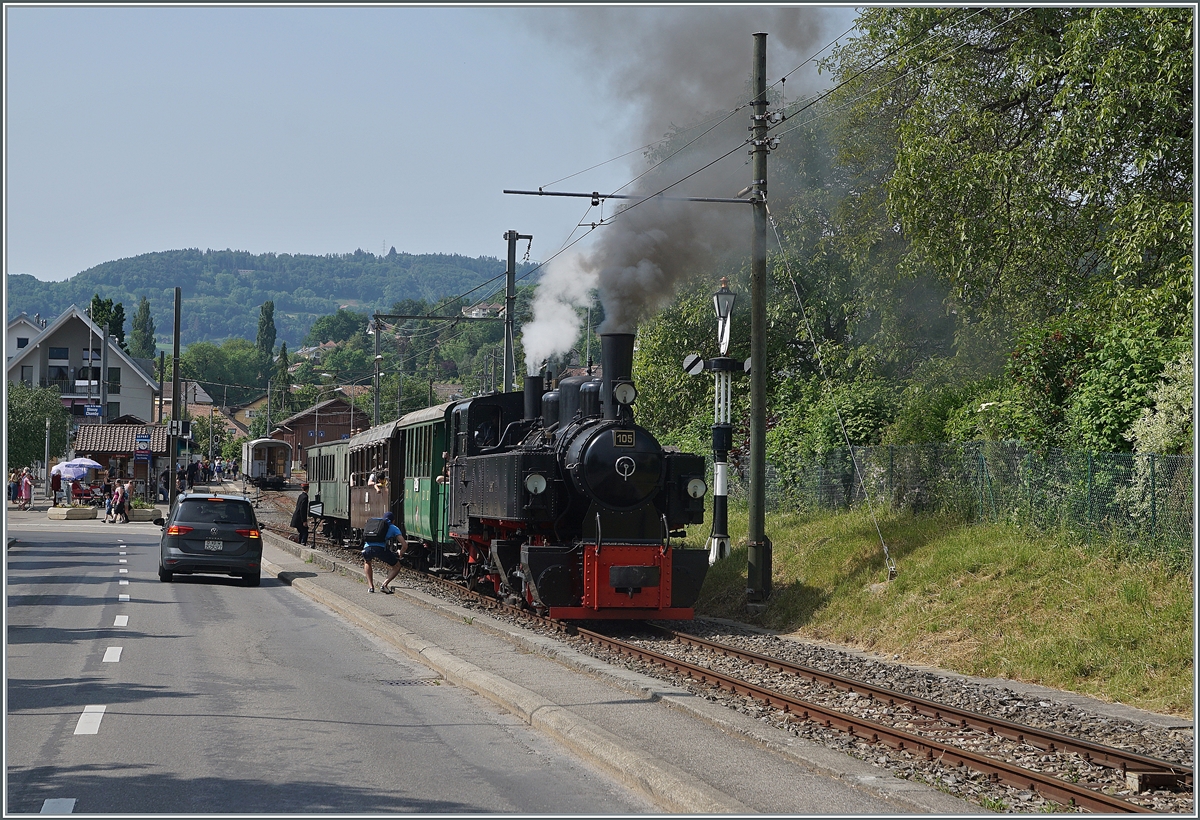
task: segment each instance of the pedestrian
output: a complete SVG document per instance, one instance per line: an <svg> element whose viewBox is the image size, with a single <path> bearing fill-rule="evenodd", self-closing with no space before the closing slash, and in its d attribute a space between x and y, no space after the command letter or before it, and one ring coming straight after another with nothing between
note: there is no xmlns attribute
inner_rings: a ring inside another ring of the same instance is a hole
<svg viewBox="0 0 1200 820"><path fill-rule="evenodd" d="M222 458L217 457L214 464L214 469L216 480L218 484L222 483L223 467Z"/></svg>
<svg viewBox="0 0 1200 820"><path fill-rule="evenodd" d="M302 483L301 488L290 524L293 528L297 528L297 539L299 544L306 544L308 536L308 516L309 510L308 483Z"/></svg>
<svg viewBox="0 0 1200 820"><path fill-rule="evenodd" d="M392 553L387 547L389 541L403 538L403 533L394 523L393 513L389 511L383 515L383 527L386 528L382 534L374 534L364 530L364 546L362 552L369 593L375 593L372 564L372 559L378 559L389 565L391 569L389 576L381 586L380 591L385 594L392 594L394 590L389 586L398 574L402 566L401 560L407 548L407 540L403 539L403 546L398 555Z"/></svg>
<svg viewBox="0 0 1200 820"><path fill-rule="evenodd" d="M106 506L106 522L111 523L119 523L120 519L120 511L123 493L123 488L120 482L115 482L113 491L108 497L108 502ZM111 512L111 520L108 519Z"/></svg>
<svg viewBox="0 0 1200 820"><path fill-rule="evenodd" d="M18 501L20 477L20 473L18 469L13 469L8 480L8 500L14 504Z"/></svg>
<svg viewBox="0 0 1200 820"><path fill-rule="evenodd" d="M160 474L158 483L159 501L162 502L167 502L169 499L169 469L164 469Z"/></svg>
<svg viewBox="0 0 1200 820"><path fill-rule="evenodd" d="M33 484L28 466L23 471L19 483L19 501L18 508L21 510L28 510L31 506Z"/></svg>
<svg viewBox="0 0 1200 820"><path fill-rule="evenodd" d="M186 469L187 489L193 489L196 481L197 480L198 468L197 462L193 461L190 461Z"/></svg>
<svg viewBox="0 0 1200 820"><path fill-rule="evenodd" d="M134 482L130 480L125 483L123 489L121 511L122 523L128 523L131 506L135 491Z"/></svg>
<svg viewBox="0 0 1200 820"><path fill-rule="evenodd" d="M60 493L62 489L62 481L61 472L53 472L51 478L51 488L53 496L52 506L57 507Z"/></svg>

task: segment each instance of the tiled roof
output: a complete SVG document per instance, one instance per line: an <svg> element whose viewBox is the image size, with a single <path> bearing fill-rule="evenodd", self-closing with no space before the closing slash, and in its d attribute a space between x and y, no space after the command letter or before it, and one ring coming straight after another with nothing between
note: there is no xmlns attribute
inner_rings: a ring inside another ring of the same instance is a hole
<svg viewBox="0 0 1200 820"><path fill-rule="evenodd" d="M112 453L133 454L136 449L136 435L149 431L151 438L151 453L158 455L167 455L167 428L163 425L89 424L80 424L74 447L76 453L82 455Z"/></svg>

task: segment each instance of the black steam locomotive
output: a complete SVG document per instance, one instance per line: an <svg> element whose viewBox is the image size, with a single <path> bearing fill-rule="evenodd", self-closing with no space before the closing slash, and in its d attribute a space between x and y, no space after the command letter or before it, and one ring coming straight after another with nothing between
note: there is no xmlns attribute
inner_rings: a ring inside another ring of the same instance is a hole
<svg viewBox="0 0 1200 820"><path fill-rule="evenodd" d="M346 498L344 519L334 518L338 504L326 505L326 529L356 540L366 519L390 509L404 520L412 553L426 569L460 578L466 584L555 617L569 619L642 618L689 619L708 568L708 550L673 547L687 525L703 523L705 458L662 447L649 431L635 423L631 406L637 395L631 378L634 335L605 333L602 337L602 377L569 376L545 392L541 375L527 378L524 393L492 394L428 408L355 436L347 443L309 448L310 481L319 497Z"/></svg>

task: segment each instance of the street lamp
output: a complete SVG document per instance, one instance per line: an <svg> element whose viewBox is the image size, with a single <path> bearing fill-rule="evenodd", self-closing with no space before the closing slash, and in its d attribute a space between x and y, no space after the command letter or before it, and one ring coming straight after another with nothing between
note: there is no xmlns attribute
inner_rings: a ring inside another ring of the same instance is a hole
<svg viewBox="0 0 1200 820"><path fill-rule="evenodd" d="M718 319L718 342L720 356L727 356L730 339L730 324L729 320L736 298L736 294L729 290L727 277L722 277L720 289L713 295L713 302L716 315Z"/></svg>
<svg viewBox="0 0 1200 820"><path fill-rule="evenodd" d="M728 456L732 446L731 403L732 376L741 364L727 355L730 342L730 317L737 296L728 288L728 279L722 276L720 289L713 295L713 304L717 319L718 357L707 361L694 353L686 357L683 365L686 373L695 376L707 371L713 372L715 380L714 403L714 423L712 427L714 463L713 494L713 523L709 541L710 565L730 555L730 538L728 534Z"/></svg>

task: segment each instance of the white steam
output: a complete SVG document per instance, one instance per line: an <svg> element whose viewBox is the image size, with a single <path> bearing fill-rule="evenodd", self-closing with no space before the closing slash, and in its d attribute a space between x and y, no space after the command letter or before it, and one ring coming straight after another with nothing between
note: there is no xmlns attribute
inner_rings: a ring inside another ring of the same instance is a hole
<svg viewBox="0 0 1200 820"><path fill-rule="evenodd" d="M522 343L525 351L527 375L535 375L545 359L570 351L579 335L580 325L579 309L585 309L589 306L598 278L595 272L585 268L579 255L559 258L549 264L536 289L532 305L534 320L522 326Z"/></svg>

